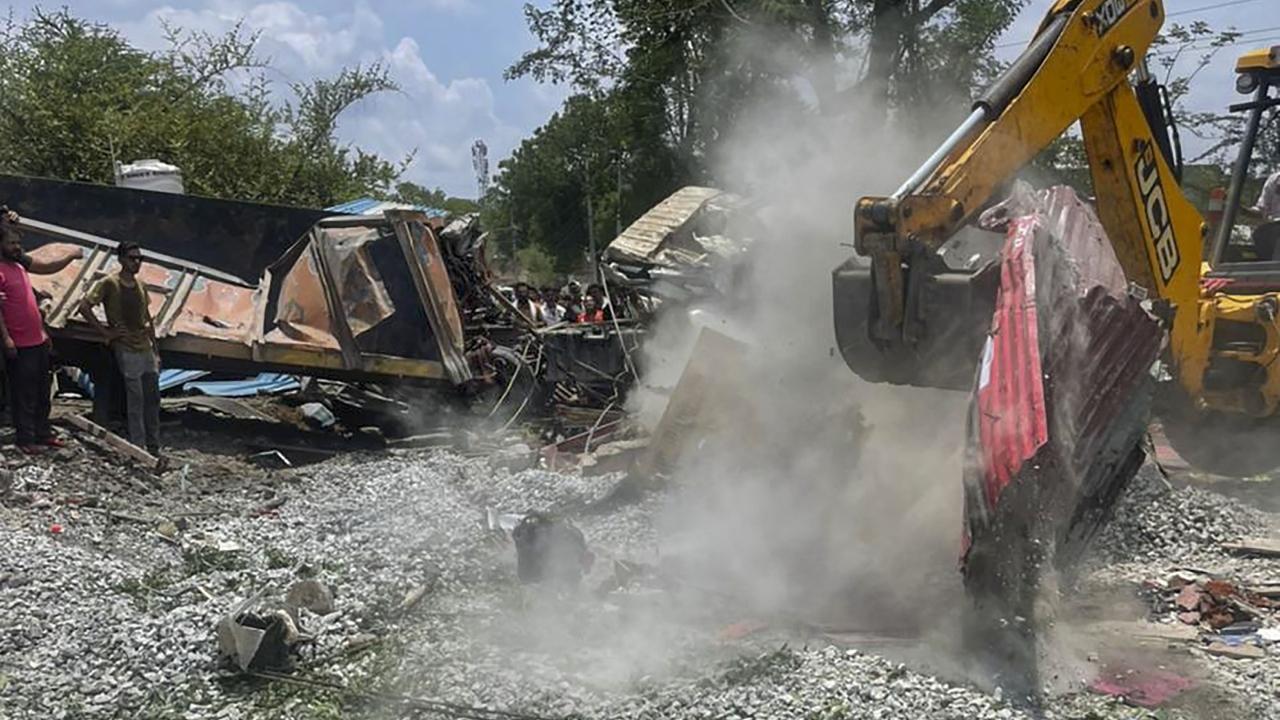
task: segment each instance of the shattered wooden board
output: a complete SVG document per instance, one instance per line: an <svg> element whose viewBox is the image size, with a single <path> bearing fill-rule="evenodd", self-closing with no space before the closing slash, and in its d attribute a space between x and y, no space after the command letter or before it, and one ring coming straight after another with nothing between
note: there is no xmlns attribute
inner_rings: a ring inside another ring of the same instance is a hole
<svg viewBox="0 0 1280 720"><path fill-rule="evenodd" d="M1280 557L1280 539L1270 538L1253 538L1242 540L1238 542L1225 542L1220 545L1226 551L1239 554L1267 557Z"/></svg>
<svg viewBox="0 0 1280 720"><path fill-rule="evenodd" d="M741 360L748 350L747 346L711 329L704 328L695 344L688 362L653 433L648 451L637 464L637 471L644 477L671 472L680 457L703 438L725 426L727 419L748 428L752 412L744 406L739 387L733 380L741 376Z"/></svg>

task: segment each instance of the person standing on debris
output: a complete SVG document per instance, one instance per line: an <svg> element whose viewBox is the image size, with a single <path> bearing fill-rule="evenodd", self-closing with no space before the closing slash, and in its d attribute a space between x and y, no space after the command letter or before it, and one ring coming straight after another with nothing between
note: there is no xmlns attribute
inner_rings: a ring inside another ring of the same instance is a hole
<svg viewBox="0 0 1280 720"><path fill-rule="evenodd" d="M149 297L144 285L137 275L143 264L143 253L137 242L122 242L117 248L117 256L120 266L119 273L101 279L86 295L79 309L80 316L98 331L113 352L124 380L127 404L127 420L129 439L135 446L144 447L154 455L160 451L159 428L159 392L158 383L159 361L153 323L149 308ZM103 305L107 320L105 327L93 312L98 305Z"/></svg>
<svg viewBox="0 0 1280 720"><path fill-rule="evenodd" d="M83 257L83 250L79 248L53 261L39 261L24 253L17 224L19 217L7 208L0 208L0 336L2 340L17 446L24 454L37 455L49 448L61 448L65 444L55 435L49 422L51 385L51 341L45 330L35 291L28 274L55 274L73 261Z"/></svg>

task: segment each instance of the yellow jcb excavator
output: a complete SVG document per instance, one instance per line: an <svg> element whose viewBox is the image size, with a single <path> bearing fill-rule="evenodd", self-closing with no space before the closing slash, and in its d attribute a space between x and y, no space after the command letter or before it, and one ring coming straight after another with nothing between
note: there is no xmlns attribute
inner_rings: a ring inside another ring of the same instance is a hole
<svg viewBox="0 0 1280 720"><path fill-rule="evenodd" d="M1275 122L1280 90L1280 47L1246 53L1237 61L1236 88L1249 98L1230 109L1247 115L1220 222L1211 227L1179 188L1180 152L1166 93L1146 70L1146 56L1165 19L1162 0L1056 0L1027 49L979 99L963 123L891 196L861 198L855 208L855 255L833 271L834 319L838 346L848 366L868 381L968 390L971 398L965 445L963 575L978 612L973 650L987 651L1035 694L1040 686L1037 640L1051 622L1056 572L1068 572L1142 463L1148 415L1154 408L1172 445L1195 466L1222 474L1254 474L1280 466L1280 224L1241 207L1261 127ZM1033 157L1077 121L1085 144L1095 198L1088 204L1067 187L1032 195L1014 189L1014 178ZM956 264L978 229L1004 231L1001 252L983 262Z"/></svg>
<svg viewBox="0 0 1280 720"><path fill-rule="evenodd" d="M1127 280L1145 290L1149 305L1169 332L1163 359L1166 379L1156 394L1156 407L1172 445L1187 460L1206 471L1249 476L1280 466L1280 255L1280 223L1241 206L1260 129L1276 119L1280 83L1280 46L1246 53L1236 63L1236 89L1248 99L1230 108L1247 118L1221 221L1211 227L1179 188L1181 158L1166 95L1146 70L1146 56L1166 17L1162 0L1057 0L1025 51L973 105L971 114L892 196L861 198L855 209L856 249L861 258L852 258L834 272L836 335L845 360L856 373L869 381L963 389L975 388L978 363L990 329L994 290L981 272L948 266L939 250L997 199L1021 168L1078 120L1090 165L1096 213Z"/></svg>

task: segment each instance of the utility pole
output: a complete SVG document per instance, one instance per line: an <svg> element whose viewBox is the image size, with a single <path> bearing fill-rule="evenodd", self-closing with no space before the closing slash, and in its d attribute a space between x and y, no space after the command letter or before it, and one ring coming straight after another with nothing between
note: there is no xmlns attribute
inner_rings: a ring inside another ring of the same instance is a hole
<svg viewBox="0 0 1280 720"><path fill-rule="evenodd" d="M487 144L481 139L476 139L472 146L472 154L473 166L476 176L478 193L477 198L477 203L482 203L487 193L489 181L489 166Z"/></svg>
<svg viewBox="0 0 1280 720"><path fill-rule="evenodd" d="M597 250L594 223L595 217L593 196L591 182L590 155L584 157L584 180L583 184L586 202L588 246L589 262L594 282L600 282L600 274L598 265Z"/></svg>
<svg viewBox="0 0 1280 720"><path fill-rule="evenodd" d="M615 237L620 236L622 232L622 223L621 223L623 199L623 169L626 158L626 154L625 150L620 150L618 155L617 164L616 202L615 207L616 214L615 219Z"/></svg>

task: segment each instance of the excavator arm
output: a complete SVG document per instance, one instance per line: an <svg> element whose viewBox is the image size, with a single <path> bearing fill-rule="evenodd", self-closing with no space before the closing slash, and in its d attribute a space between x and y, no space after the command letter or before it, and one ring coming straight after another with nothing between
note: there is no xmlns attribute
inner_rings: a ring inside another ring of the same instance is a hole
<svg viewBox="0 0 1280 720"><path fill-rule="evenodd" d="M1037 153L1079 121L1099 202L1099 214L1128 280L1172 304L1193 303L1197 296L1204 222L1180 191L1166 151L1167 135L1153 131L1151 110L1145 111L1139 94L1156 86L1145 76L1144 58L1165 19L1161 0L1059 0L1050 10L1027 49L973 105L970 116L892 196L861 198L855 210L855 248L871 265L852 260L836 271L838 343L853 370L869 380L964 389L970 385L985 325L957 327L957 312L987 318L991 279L947 268L938 258L938 249L981 211Z"/></svg>

